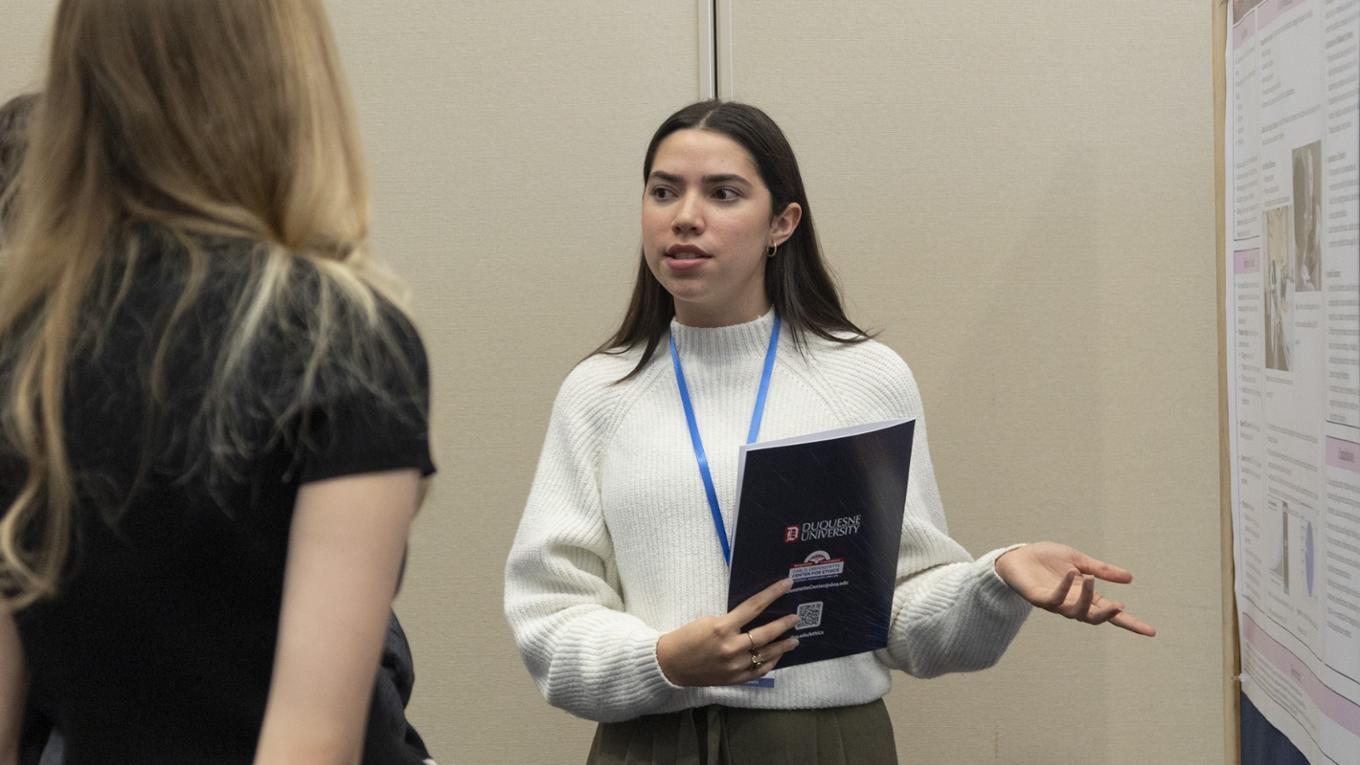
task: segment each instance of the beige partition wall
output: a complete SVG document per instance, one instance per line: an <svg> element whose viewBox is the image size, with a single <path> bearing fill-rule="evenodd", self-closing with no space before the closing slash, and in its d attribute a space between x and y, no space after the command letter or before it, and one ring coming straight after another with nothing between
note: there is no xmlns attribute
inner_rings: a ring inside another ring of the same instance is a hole
<svg viewBox="0 0 1360 765"><path fill-rule="evenodd" d="M415 308L432 363L437 476L434 491L415 526L398 611L416 653L417 683L409 714L441 764L579 762L587 751L594 726L546 706L520 662L501 612L503 565L531 479L553 395L567 370L607 336L627 300L637 250L642 155L652 130L669 112L700 95L700 15L697 3L623 0L586 3L327 0L356 102L369 165L374 205L373 249L390 259L413 288ZM0 100L41 85L40 57L56 0L0 0Z"/></svg>
<svg viewBox="0 0 1360 765"><path fill-rule="evenodd" d="M0 0L0 103L19 93L36 90L41 85L42 63L46 54L47 37L53 13L57 5L56 0Z"/></svg>
<svg viewBox="0 0 1360 765"><path fill-rule="evenodd" d="M997 669L924 682L902 677L889 696L903 762L1211 763L1223 760L1217 385L1210 4L1169 0L1124 4L1070 2L934 3L877 0L853 5L781 0L732 0L729 61L731 96L763 106L784 126L800 159L825 250L841 276L855 316L873 326L912 365L922 388L936 466L952 531L975 554L1008 542L1054 538L1128 566L1137 580L1117 595L1162 631L1153 641L1036 612Z"/></svg>
<svg viewBox="0 0 1360 765"><path fill-rule="evenodd" d="M925 396L935 460L953 531L974 553L1011 541L1057 538L1130 566L1139 579L1126 593L1132 608L1163 630L1152 642L1036 613L998 669L924 682L901 677L889 697L903 763L1205 763L1223 761L1221 673L1213 194L1209 4L1166 0L1132 4L741 0L566 3L329 0L366 141L375 205L373 244L410 282L433 367L438 482L416 526L398 611L415 648L418 680L410 715L442 764L582 762L594 727L545 705L519 661L500 613L502 566L529 486L555 388L571 365L604 337L621 314L635 263L642 151L662 117L705 92L715 72L704 57L715 48L723 93L764 106L786 129L801 160L826 251L842 278L854 318L872 326L914 366ZM0 99L38 84L41 43L56 0L0 0Z"/></svg>
<svg viewBox="0 0 1360 765"><path fill-rule="evenodd" d="M501 609L502 570L534 470L553 396L566 371L607 336L627 300L638 242L642 155L651 132L666 114L699 94L699 20L694 3L615 1L595 3L495 2L368 2L332 0L333 18L361 116L375 198L374 248L390 256L414 287L418 317L432 359L438 478L434 492L415 527L405 582L397 609L416 650L417 684L410 715L442 763L557 763L583 760L594 726L546 706L514 649Z"/></svg>

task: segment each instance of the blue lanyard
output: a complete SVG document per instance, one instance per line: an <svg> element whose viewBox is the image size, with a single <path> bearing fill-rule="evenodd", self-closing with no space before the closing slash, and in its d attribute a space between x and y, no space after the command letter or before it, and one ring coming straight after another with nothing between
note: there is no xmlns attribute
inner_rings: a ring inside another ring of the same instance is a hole
<svg viewBox="0 0 1360 765"><path fill-rule="evenodd" d="M730 544L720 509L709 465L673 334L668 342L679 392L691 437L693 448L725 562L730 566L731 558ZM746 443L754 443L759 433L768 390L774 366L781 325L780 317L776 312Z"/></svg>

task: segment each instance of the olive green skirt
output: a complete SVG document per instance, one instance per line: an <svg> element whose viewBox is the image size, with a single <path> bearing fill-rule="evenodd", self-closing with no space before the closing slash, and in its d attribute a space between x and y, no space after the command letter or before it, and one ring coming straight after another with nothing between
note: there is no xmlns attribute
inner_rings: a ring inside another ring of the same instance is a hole
<svg viewBox="0 0 1360 765"><path fill-rule="evenodd" d="M832 765L896 765L897 759L890 718L882 699L863 705L822 709L792 710L746 709L713 705L666 714L650 715L619 723L599 724L586 765Z"/></svg>

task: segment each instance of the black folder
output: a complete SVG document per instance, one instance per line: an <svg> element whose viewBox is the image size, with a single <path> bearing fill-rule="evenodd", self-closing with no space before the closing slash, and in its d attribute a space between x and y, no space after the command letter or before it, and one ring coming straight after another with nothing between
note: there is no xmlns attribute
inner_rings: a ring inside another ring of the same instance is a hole
<svg viewBox="0 0 1360 765"><path fill-rule="evenodd" d="M748 630L795 612L801 620L791 633L801 644L780 660L779 669L879 649L887 645L915 420L894 420L742 446L738 485L739 509L732 553L728 610L782 578L792 577L795 587L744 628Z"/></svg>

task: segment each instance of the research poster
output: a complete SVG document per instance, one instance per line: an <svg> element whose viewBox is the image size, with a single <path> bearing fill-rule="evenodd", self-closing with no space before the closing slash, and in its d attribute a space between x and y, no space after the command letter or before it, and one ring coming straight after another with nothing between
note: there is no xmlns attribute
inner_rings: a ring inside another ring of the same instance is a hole
<svg viewBox="0 0 1360 765"><path fill-rule="evenodd" d="M1360 764L1360 0L1233 0L1226 62L1228 94L1225 131L1226 314L1236 600L1239 612L1243 690L1253 702L1313 763Z"/></svg>

